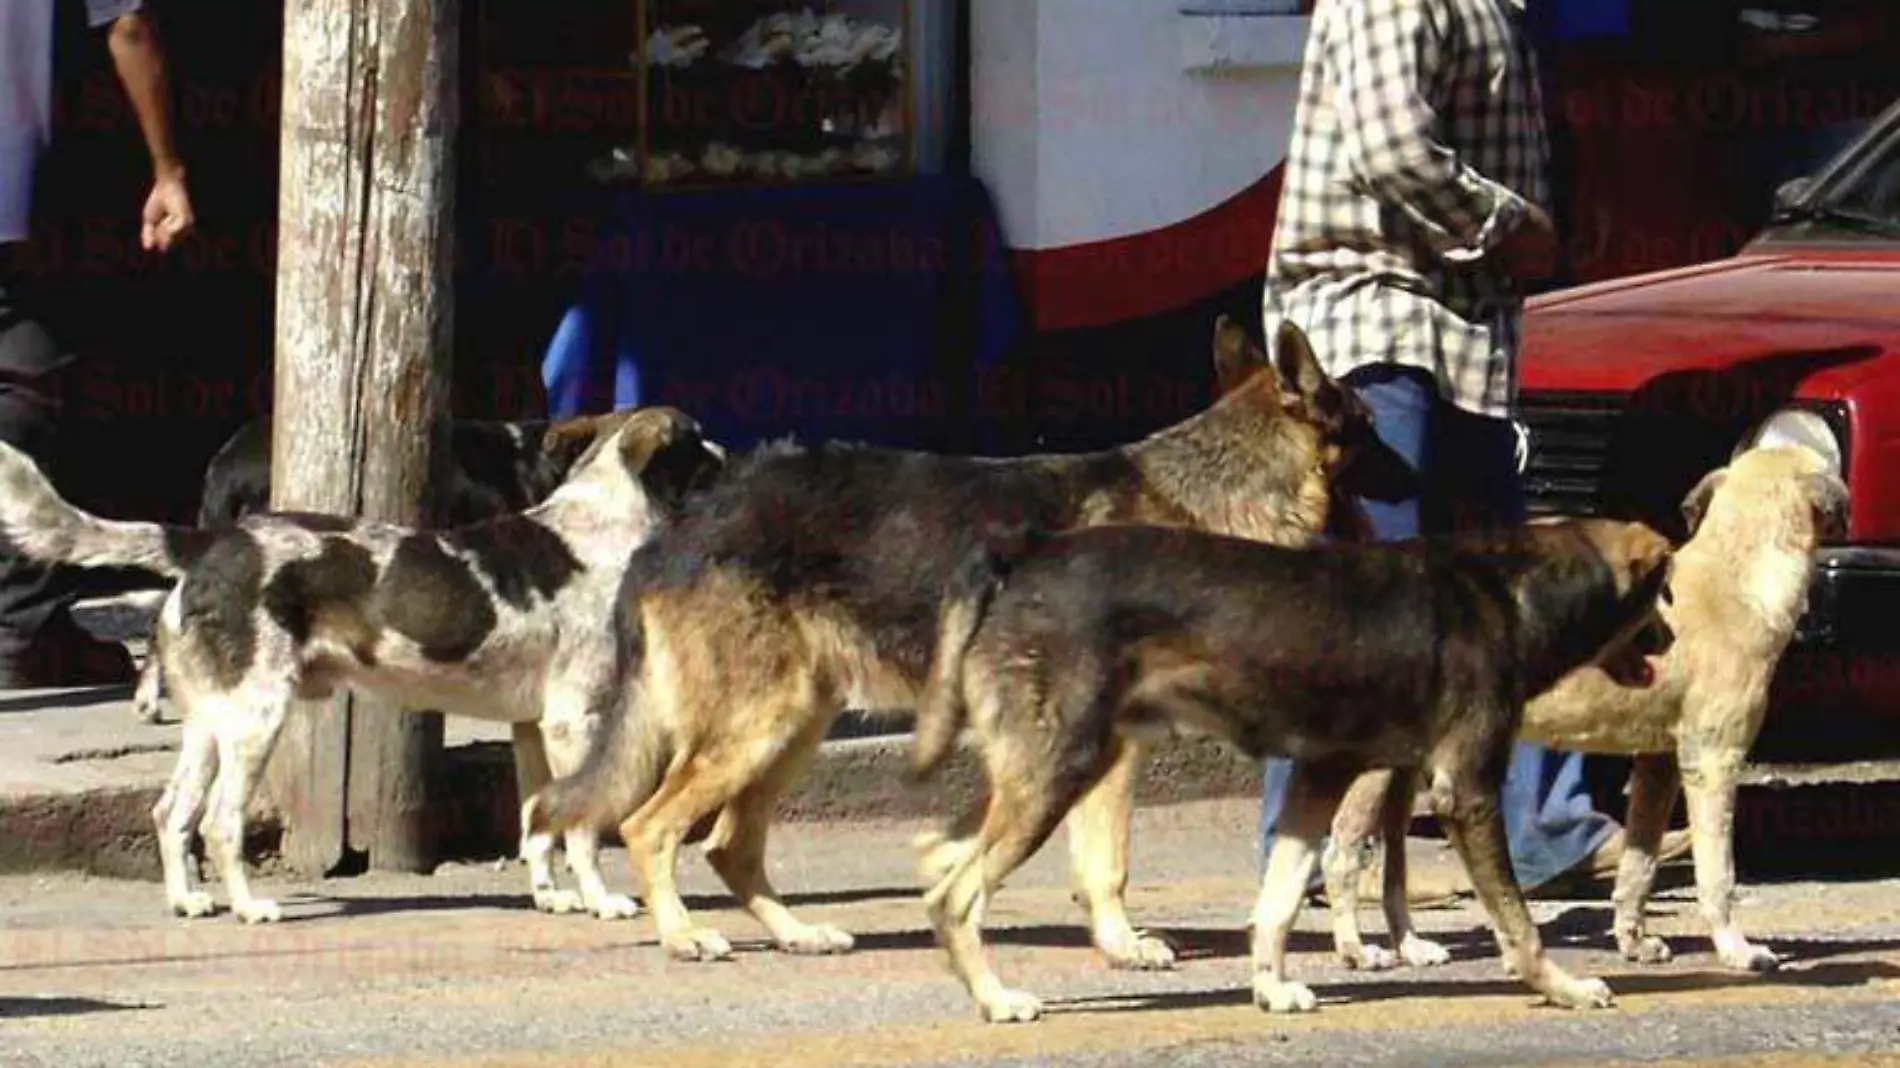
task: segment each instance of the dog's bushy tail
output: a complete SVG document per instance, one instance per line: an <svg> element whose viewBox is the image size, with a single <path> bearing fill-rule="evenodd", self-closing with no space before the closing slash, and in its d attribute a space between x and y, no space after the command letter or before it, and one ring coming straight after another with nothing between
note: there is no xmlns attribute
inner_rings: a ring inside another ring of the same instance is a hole
<svg viewBox="0 0 1900 1068"><path fill-rule="evenodd" d="M947 756L969 717L963 682L965 658L997 592L1017 562L1047 538L1046 533L1033 527L988 531L950 578L940 605L936 645L915 717L910 777L919 781L929 776Z"/></svg>
<svg viewBox="0 0 1900 1068"><path fill-rule="evenodd" d="M36 562L90 568L140 569L171 579L181 578L214 537L199 530L147 522L106 520L81 510L60 496L31 457L5 442L0 442L0 546Z"/></svg>
<svg viewBox="0 0 1900 1068"><path fill-rule="evenodd" d="M620 654L617 673L622 685L618 688L601 733L595 737L581 765L571 774L552 780L528 801L524 815L526 831L533 834L558 834L579 824L598 828L631 814L656 791L671 755L668 740L655 718L643 707L641 669L644 658L644 637L637 603L629 605L624 595L616 611L616 639Z"/></svg>

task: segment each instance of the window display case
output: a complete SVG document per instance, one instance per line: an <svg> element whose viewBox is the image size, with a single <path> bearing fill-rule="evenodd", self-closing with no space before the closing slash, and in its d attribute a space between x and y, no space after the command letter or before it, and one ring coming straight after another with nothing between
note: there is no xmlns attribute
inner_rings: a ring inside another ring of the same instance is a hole
<svg viewBox="0 0 1900 1068"><path fill-rule="evenodd" d="M907 175L912 165L910 0L833 0L829 2L758 2L754 0L637 0L639 48L628 59L640 93L638 137L616 146L591 168L598 179L653 188L892 177Z"/></svg>
<svg viewBox="0 0 1900 1068"><path fill-rule="evenodd" d="M653 189L699 188L906 177L919 170L917 119L919 86L934 94L935 81L917 78L919 7L943 0L573 0L557 20L523 0L480 0L484 173L499 179L526 170L542 180L579 169L601 183Z"/></svg>

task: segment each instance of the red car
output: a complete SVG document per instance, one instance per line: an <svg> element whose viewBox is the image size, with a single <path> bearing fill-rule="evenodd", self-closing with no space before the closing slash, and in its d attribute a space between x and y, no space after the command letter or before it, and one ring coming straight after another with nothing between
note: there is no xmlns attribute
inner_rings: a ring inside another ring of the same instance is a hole
<svg viewBox="0 0 1900 1068"><path fill-rule="evenodd" d="M1526 311L1522 389L1528 444L1525 473L1535 513L1632 515L1681 528L1676 504L1704 472L1725 462L1739 443L1765 434L1806 440L1836 456L1850 493L1849 534L1842 543L1824 546L1807 616L1783 661L1755 759L1766 762L1848 760L1900 754L1900 536L1900 104L1895 104L1822 168L1779 189L1770 225L1732 258L1548 293L1531 301Z"/></svg>

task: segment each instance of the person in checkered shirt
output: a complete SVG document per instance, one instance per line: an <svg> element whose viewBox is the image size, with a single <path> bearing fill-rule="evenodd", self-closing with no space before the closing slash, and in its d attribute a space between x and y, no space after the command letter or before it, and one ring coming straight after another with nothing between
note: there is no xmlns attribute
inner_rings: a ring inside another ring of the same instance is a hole
<svg viewBox="0 0 1900 1068"><path fill-rule="evenodd" d="M1556 271L1560 245L1549 212L1549 154L1538 65L1525 25L1524 0L1319 0L1314 10L1265 285L1265 337L1289 319L1307 334L1323 366L1369 404L1381 439L1413 465L1423 489L1418 497L1398 503L1362 501L1376 537L1390 541L1467 525L1522 522L1525 516L1514 411L1521 307L1527 289ZM1614 873L1624 848L1622 828L1594 808L1582 776L1582 757L1519 743L1504 788L1505 822L1515 874L1525 890ZM1261 857L1267 856L1290 765L1270 761L1263 782ZM1407 896L1426 901L1453 890L1413 884ZM1664 842L1664 857L1687 850L1686 834ZM1374 873L1366 895L1379 893Z"/></svg>

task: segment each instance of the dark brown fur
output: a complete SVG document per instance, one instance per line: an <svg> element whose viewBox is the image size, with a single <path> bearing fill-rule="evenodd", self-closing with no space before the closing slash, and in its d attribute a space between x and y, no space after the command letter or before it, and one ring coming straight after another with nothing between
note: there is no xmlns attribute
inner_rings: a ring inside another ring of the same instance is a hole
<svg viewBox="0 0 1900 1068"><path fill-rule="evenodd" d="M1386 545L1332 545L1300 550L1181 529L1115 527L1069 532L1013 549L974 552L943 603L939 648L918 714L916 764L921 774L934 767L966 724L977 737L989 784L988 798L947 833L921 839L932 921L957 973L991 1021L1029 1020L1041 1013L1034 997L1004 988L984 962L978 925L986 898L1031 854L1131 745L1155 734L1181 730L1219 736L1254 757L1295 759L1294 783L1254 916L1255 1000L1270 1011L1310 1011L1312 994L1284 977L1285 943L1311 872L1312 848L1354 775L1371 767L1421 768L1431 778L1434 803L1488 911L1533 989L1571 1007L1609 1004L1606 986L1569 977L1546 958L1508 864L1498 794L1525 700L1606 650L1668 636L1654 613L1673 550L1666 538L1642 524L1592 520Z"/></svg>
<svg viewBox="0 0 1900 1068"><path fill-rule="evenodd" d="M919 693L935 641L938 604L953 572L989 526L1080 527L1115 522L1192 526L1289 545L1310 543L1328 522L1341 478L1364 475L1363 492L1405 493L1362 405L1324 375L1297 328L1279 334L1273 362L1225 319L1216 328L1215 361L1225 396L1206 412L1129 446L1093 453L996 460L845 446L765 450L736 465L727 481L695 501L676 526L636 559L623 586L618 623L631 694L579 773L550 785L530 806L535 827L553 828L618 819L667 950L684 959L723 959L731 950L721 935L694 927L673 883L676 850L713 817L707 857L736 896L788 952L839 952L853 944L844 931L803 923L781 904L764 871L765 836L775 806L844 708L907 714ZM1173 960L1166 946L1133 932L1111 864L1077 875L1099 947L1118 965L1164 966ZM1105 790L1072 827L1093 857L1124 850L1135 753L1131 750L1116 789Z"/></svg>

